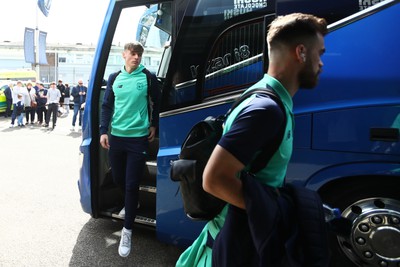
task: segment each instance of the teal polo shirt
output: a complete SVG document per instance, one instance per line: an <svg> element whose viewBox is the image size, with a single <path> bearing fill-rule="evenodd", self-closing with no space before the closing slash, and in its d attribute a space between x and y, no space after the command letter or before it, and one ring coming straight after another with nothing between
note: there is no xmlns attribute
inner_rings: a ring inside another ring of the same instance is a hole
<svg viewBox="0 0 400 267"><path fill-rule="evenodd" d="M147 104L147 79L146 74L141 71L145 68L142 64L137 69L131 73L126 72L124 68L121 69L121 73L117 76L113 84L113 90L115 98L114 103L114 109L111 124L111 134L115 136L124 137L142 137L148 135L149 121Z"/></svg>
<svg viewBox="0 0 400 267"><path fill-rule="evenodd" d="M226 121L224 131L224 135L220 141L219 144L231 153L245 165L248 165L255 157L255 151L273 141L273 139L278 133L283 119L281 109L277 103L265 96L261 97L254 94L240 104L230 115ZM248 89L247 91L259 88L266 88L267 83L280 98L284 106L287 120L284 135L280 146L269 161L267 166L256 174L256 178L262 182L271 186L276 187L282 186L286 171L292 152L294 119L293 118L293 105L292 98L289 93L277 79L265 74L263 79Z"/></svg>

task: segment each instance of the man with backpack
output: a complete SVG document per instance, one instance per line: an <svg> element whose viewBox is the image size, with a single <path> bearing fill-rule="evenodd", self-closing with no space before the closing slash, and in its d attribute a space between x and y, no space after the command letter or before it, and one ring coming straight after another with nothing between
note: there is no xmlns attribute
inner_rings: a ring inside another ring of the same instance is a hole
<svg viewBox="0 0 400 267"><path fill-rule="evenodd" d="M127 257L131 249L131 243L132 229L138 203L139 184L144 172L147 151L150 142L154 140L158 126L159 108L157 79L141 63L144 48L139 42L127 43L122 54L125 64L121 70L110 75L107 84L102 106L100 132L100 143L103 148L108 149L112 173L114 181L125 193L125 215L124 226L121 232L121 238L118 251L121 257ZM107 133L111 122L110 137Z"/></svg>
<svg viewBox="0 0 400 267"><path fill-rule="evenodd" d="M327 33L327 25L325 20L311 15L296 13L278 17L271 23L267 37L269 52L269 68L263 79L248 89L263 88L267 90L273 90L283 103L284 110L272 98L259 94L254 94L244 101L231 112L226 121L223 135L210 157L203 174L203 189L212 195L223 200L228 203L218 216L207 223L200 235L194 242L180 257L176 266L274 266L261 264L260 255L257 255L249 233L242 234L242 227L250 228L247 232L252 231L251 226L247 224L246 203L242 180L238 179L243 171L251 169L251 165L256 155L276 142L280 142L278 149L274 151L265 167L256 173L253 178L261 183L276 188L283 185L287 167L292 151L294 118L292 98L299 88L312 88L316 86L323 64L320 58L325 51L324 42L324 37ZM228 216L237 216L245 218L245 226L236 224L224 225ZM226 248L216 247L214 241L219 238L224 238L225 244L236 244L237 247ZM219 235L224 227L238 227L232 231L233 235ZM282 127L284 127L283 137L278 137ZM218 252L212 253L217 248Z"/></svg>

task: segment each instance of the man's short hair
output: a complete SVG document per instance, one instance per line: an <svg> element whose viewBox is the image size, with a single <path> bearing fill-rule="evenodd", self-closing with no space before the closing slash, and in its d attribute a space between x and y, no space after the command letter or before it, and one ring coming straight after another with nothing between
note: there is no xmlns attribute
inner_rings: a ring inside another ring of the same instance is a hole
<svg viewBox="0 0 400 267"><path fill-rule="evenodd" d="M124 49L125 50L129 50L131 53L134 52L141 54L143 54L144 50L144 48L140 42L135 42L137 41L125 44Z"/></svg>
<svg viewBox="0 0 400 267"><path fill-rule="evenodd" d="M271 47L279 43L291 46L296 46L299 44L304 43L309 39L317 37L318 32L324 37L327 33L327 23L325 19L317 17L313 15L300 13L293 13L283 16L279 16L272 21L269 28L267 36L267 41L269 46Z"/></svg>

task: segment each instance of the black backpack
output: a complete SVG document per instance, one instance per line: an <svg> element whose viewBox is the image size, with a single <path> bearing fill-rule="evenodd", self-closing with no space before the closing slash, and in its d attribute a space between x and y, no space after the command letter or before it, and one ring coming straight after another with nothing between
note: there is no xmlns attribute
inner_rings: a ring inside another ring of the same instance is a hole
<svg viewBox="0 0 400 267"><path fill-rule="evenodd" d="M171 180L180 182L180 189L183 201L185 213L191 220L210 220L220 213L226 202L215 197L203 190L202 183L202 179L203 171L211 154L221 137L223 132L223 124L225 120L234 109L244 100L253 94L266 95L275 101L281 108L283 112L285 121L281 130L277 136L273 146L269 146L263 150L251 165L250 172L255 173L264 168L269 160L278 148L282 140L286 124L286 114L282 103L278 96L269 88L256 88L258 89L249 90L236 100L226 114L215 117L209 117L195 124L189 132L181 147L181 151L179 156L179 160L172 162L170 175Z"/></svg>

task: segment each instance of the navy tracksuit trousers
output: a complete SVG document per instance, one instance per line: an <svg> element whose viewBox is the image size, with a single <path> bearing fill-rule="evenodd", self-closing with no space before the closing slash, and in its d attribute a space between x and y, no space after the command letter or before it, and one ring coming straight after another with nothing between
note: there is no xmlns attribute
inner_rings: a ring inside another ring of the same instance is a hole
<svg viewBox="0 0 400 267"><path fill-rule="evenodd" d="M109 143L110 143L109 155L114 181L125 193L125 216L124 227L128 229L132 229L133 223L136 216L136 211L137 207L140 181L144 173L144 169L147 155L148 145L148 141L147 136L135 138L133 137L119 137L111 135Z"/></svg>

